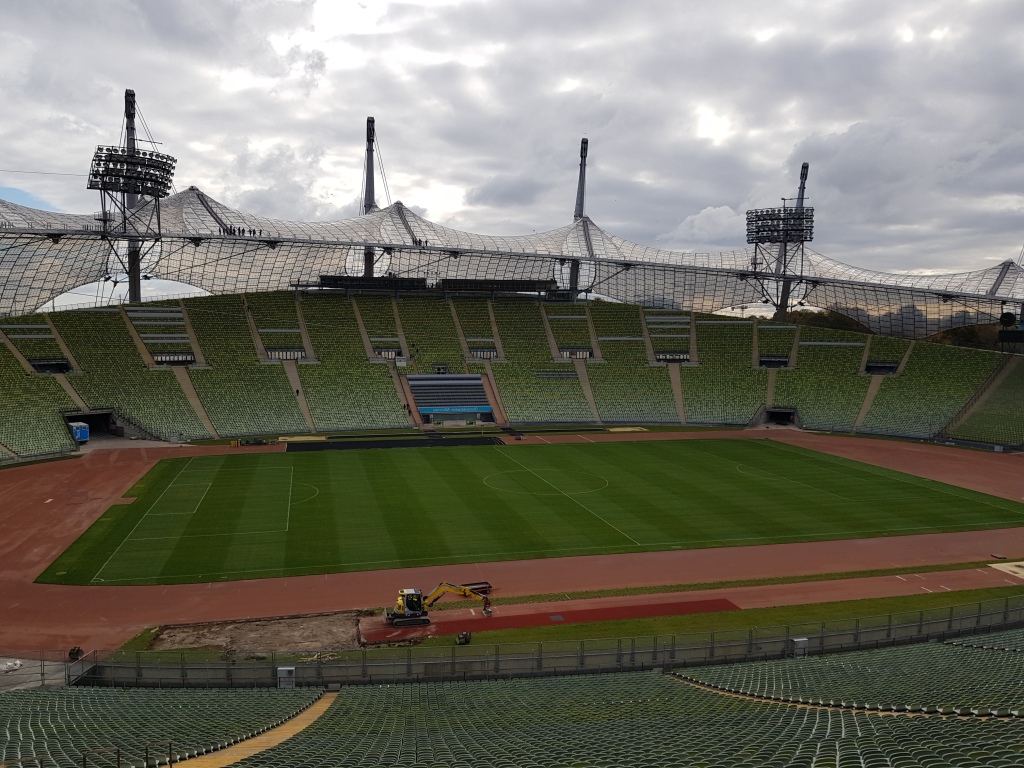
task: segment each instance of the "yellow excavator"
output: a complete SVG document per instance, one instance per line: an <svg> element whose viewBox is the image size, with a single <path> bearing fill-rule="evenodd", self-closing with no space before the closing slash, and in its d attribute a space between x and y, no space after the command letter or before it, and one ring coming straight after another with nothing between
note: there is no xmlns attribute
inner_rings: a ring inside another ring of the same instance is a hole
<svg viewBox="0 0 1024 768"><path fill-rule="evenodd" d="M480 582L458 585L446 582L442 582L425 597L420 589L399 589L397 600L394 609L384 608L384 623L397 627L420 626L431 624L427 611L445 594L451 593L478 599L483 602L483 615L488 618L491 614L491 608L489 594L492 588L490 582Z"/></svg>

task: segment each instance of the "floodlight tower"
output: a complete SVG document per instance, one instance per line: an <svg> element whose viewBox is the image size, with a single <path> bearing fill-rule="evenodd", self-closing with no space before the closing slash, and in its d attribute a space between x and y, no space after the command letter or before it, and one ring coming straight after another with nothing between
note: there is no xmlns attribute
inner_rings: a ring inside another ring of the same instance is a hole
<svg viewBox="0 0 1024 768"><path fill-rule="evenodd" d="M774 319L778 321L784 320L788 312L794 283L798 283L804 272L804 260L805 244L813 239L813 208L804 206L806 181L810 165L805 162L801 168L798 196L793 207L787 207L785 198L781 208L748 210L746 214L748 244L756 245L752 263L754 277L765 300L776 307Z"/></svg>
<svg viewBox="0 0 1024 768"><path fill-rule="evenodd" d="M378 209L375 201L374 172L375 119L371 116L366 120L366 149L364 175L363 214L366 215ZM373 248L368 246L364 250L364 266L363 277L374 277L374 269L375 253Z"/></svg>
<svg viewBox="0 0 1024 768"><path fill-rule="evenodd" d="M128 89L125 93L125 145L96 147L86 188L99 191L101 196L101 211L96 217L102 224L104 238L128 275L130 303L141 301L141 266L143 258L161 238L160 223L160 200L170 193L176 160L172 156L137 148L135 91Z"/></svg>

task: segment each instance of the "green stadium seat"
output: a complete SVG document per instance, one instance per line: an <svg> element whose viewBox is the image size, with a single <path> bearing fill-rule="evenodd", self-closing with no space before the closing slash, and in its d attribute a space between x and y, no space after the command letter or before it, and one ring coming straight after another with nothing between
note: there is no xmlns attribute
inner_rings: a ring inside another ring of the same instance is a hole
<svg viewBox="0 0 1024 768"><path fill-rule="evenodd" d="M5 447L0 459L17 457L28 458L75 450L75 446L61 412L76 409L75 403L51 376L28 374L4 344L0 344L0 444Z"/></svg>
<svg viewBox="0 0 1024 768"><path fill-rule="evenodd" d="M83 754L88 765L112 766L117 763L114 752L88 752L112 746L120 748L122 764L142 766L148 745L151 766L157 759L166 764L168 743L177 762L240 741L259 729L270 727L305 710L322 694L319 689L261 690L173 689L121 689L69 687L13 691L0 694L0 764L28 756L42 757L42 765L72 768L83 764Z"/></svg>
<svg viewBox="0 0 1024 768"><path fill-rule="evenodd" d="M240 296L213 296L188 299L184 303L209 369L191 368L189 375L208 415L221 436L278 435L304 433L309 431L283 367L279 364L260 364Z"/></svg>
<svg viewBox="0 0 1024 768"><path fill-rule="evenodd" d="M123 317L115 307L54 313L51 318L83 370L68 375L68 379L86 404L94 410L111 409L149 434L165 440L206 438L211 436L188 400L170 369L150 370L140 356Z"/></svg>
<svg viewBox="0 0 1024 768"><path fill-rule="evenodd" d="M410 423L403 409L386 363L370 363L358 329L351 301L342 296L313 294L302 297L301 307L313 348L319 362L297 367L309 408L318 431L365 429L382 429L408 427Z"/></svg>

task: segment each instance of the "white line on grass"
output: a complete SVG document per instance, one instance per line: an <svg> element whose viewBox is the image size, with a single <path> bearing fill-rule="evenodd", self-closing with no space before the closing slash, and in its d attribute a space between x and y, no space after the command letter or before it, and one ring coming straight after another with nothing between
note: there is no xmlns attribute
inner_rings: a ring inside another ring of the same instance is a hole
<svg viewBox="0 0 1024 768"><path fill-rule="evenodd" d="M288 503L286 507L286 525L285 532L290 531L290 511L292 495L292 491L294 478L294 466L292 466L290 475L288 493Z"/></svg>
<svg viewBox="0 0 1024 768"><path fill-rule="evenodd" d="M514 458L506 454L495 445L495 450L518 465L525 470L553 488L561 494L578 505L593 516L638 546L644 546L633 538L586 506L581 502L552 483L544 478L532 469L530 469Z"/></svg>
<svg viewBox="0 0 1024 768"><path fill-rule="evenodd" d="M143 541L176 540L186 539L233 536L272 534L285 533L288 529L273 529L270 530L234 532L203 534L195 534L159 537L142 537L131 540L136 542Z"/></svg>
<svg viewBox="0 0 1024 768"><path fill-rule="evenodd" d="M756 479L774 479L797 484L812 490L817 493L824 493L849 502L858 503L857 500L824 490L806 483L783 476L762 468L756 467L742 463L736 463L736 469L740 473ZM758 472L765 473L763 475L752 474L743 470L742 467L747 467ZM768 477L763 476L768 475Z"/></svg>
<svg viewBox="0 0 1024 768"><path fill-rule="evenodd" d="M533 550L510 553L506 552L497 552L477 553L469 556L474 558L491 557L513 555L529 555L553 552L558 553L566 552L620 549L620 545L598 546ZM255 573L276 572L302 570L305 566L289 567L253 568L240 570L185 574L175 574L166 578L186 578ZM331 563L315 566L321 568L344 566L382 565L405 562L401 559ZM112 580L119 582L140 581L164 578L159 576L146 576L144 577L120 578ZM440 561L443 565L452 561L447 557L432 557L430 558L417 558L417 562ZM328 575L321 573L314 573L306 575ZM474 563L479 561L461 561L467 563ZM225 534L210 534L214 535L227 535Z"/></svg>
<svg viewBox="0 0 1024 768"><path fill-rule="evenodd" d="M192 515L197 512L209 490L212 486L212 483L197 483L195 484L184 484L189 486L198 485L205 485L206 487L202 495L192 511L188 512L154 513L147 511L146 515L155 517L158 516ZM175 487L183 487L180 484Z"/></svg>
<svg viewBox="0 0 1024 768"><path fill-rule="evenodd" d="M229 471L251 471L251 467L227 467L219 466L215 468L198 468L187 471L194 472L213 472L217 473ZM293 467L282 465L271 465L269 466L258 466L258 471L281 469L293 469Z"/></svg>
<svg viewBox="0 0 1024 768"><path fill-rule="evenodd" d="M319 495L319 488L316 486L311 484L300 482L299 485L303 485L307 487L313 488L315 492L312 496L292 502L291 501L291 505L295 505L303 503L311 500L315 498Z"/></svg>
<svg viewBox="0 0 1024 768"><path fill-rule="evenodd" d="M163 496L174 484L174 483L191 463L195 457L190 457L188 461L185 465L168 485L160 495L139 519L136 524L105 562L94 574L93 580L97 580L99 576L113 558L125 543L134 533L153 507L158 503Z"/></svg>
<svg viewBox="0 0 1024 768"><path fill-rule="evenodd" d="M798 539L798 543L824 537L828 540L837 541L849 540L848 534L874 534L879 536L898 531L935 530L930 526L917 526L905 528L889 529L885 531L876 530L844 532L839 538L832 534L798 534L775 537L769 542L765 542L765 537L730 537L704 540L679 552L684 552L693 549L708 549L721 542L756 541L773 544L785 539ZM466 556L474 559L458 561L462 563L482 562L478 558L499 557L503 560L517 560L529 555L621 549L621 545L596 545L584 547L563 547L547 549L475 553ZM302 571L306 566L289 567L253 568L239 570L184 574L175 574L169 578L193 578L240 574L298 571ZM367 561L349 561L321 564L318 568L365 566L382 566L394 563L404 563L402 559ZM639 545L645 551L667 551L660 548L676 544L691 544L696 542L673 541ZM194 538L213 536L279 533L284 531L260 531L234 534L200 534L187 537ZM415 559L419 563L439 561L443 564L455 562L446 556L426 558L422 557ZM158 576L146 576L113 579L117 582L145 581L163 578ZM1006 579L1007 583L1019 585L1019 581ZM307 575L325 575L320 572ZM976 530L971 527L962 530ZM905 581L903 577L895 576Z"/></svg>

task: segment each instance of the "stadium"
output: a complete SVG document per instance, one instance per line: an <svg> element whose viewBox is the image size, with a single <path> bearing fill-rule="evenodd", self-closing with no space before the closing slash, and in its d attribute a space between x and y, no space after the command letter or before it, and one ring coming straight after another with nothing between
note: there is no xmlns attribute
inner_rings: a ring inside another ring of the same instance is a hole
<svg viewBox="0 0 1024 768"><path fill-rule="evenodd" d="M444 228L400 203L376 205L375 121L367 120L362 216L337 222L287 222L235 210L194 187L172 194L175 160L136 135L134 92L127 91L121 141L97 147L88 179L101 208L89 216L48 212L0 200L0 715L0 764L28 766L148 765L261 766L1012 766L1024 762L1024 697L1019 681L1024 635L1024 366L1021 361L1024 268L1013 260L968 273L916 276L860 270L815 252L806 163L793 201L747 212L747 249L709 255L658 250L607 233L585 213L588 142L583 139L572 222L539 235L487 236ZM128 300L58 308L55 300L86 284L127 282ZM998 325L992 350L949 345L941 335L965 327ZM172 280L198 289L190 295L142 298L145 280Z"/></svg>

